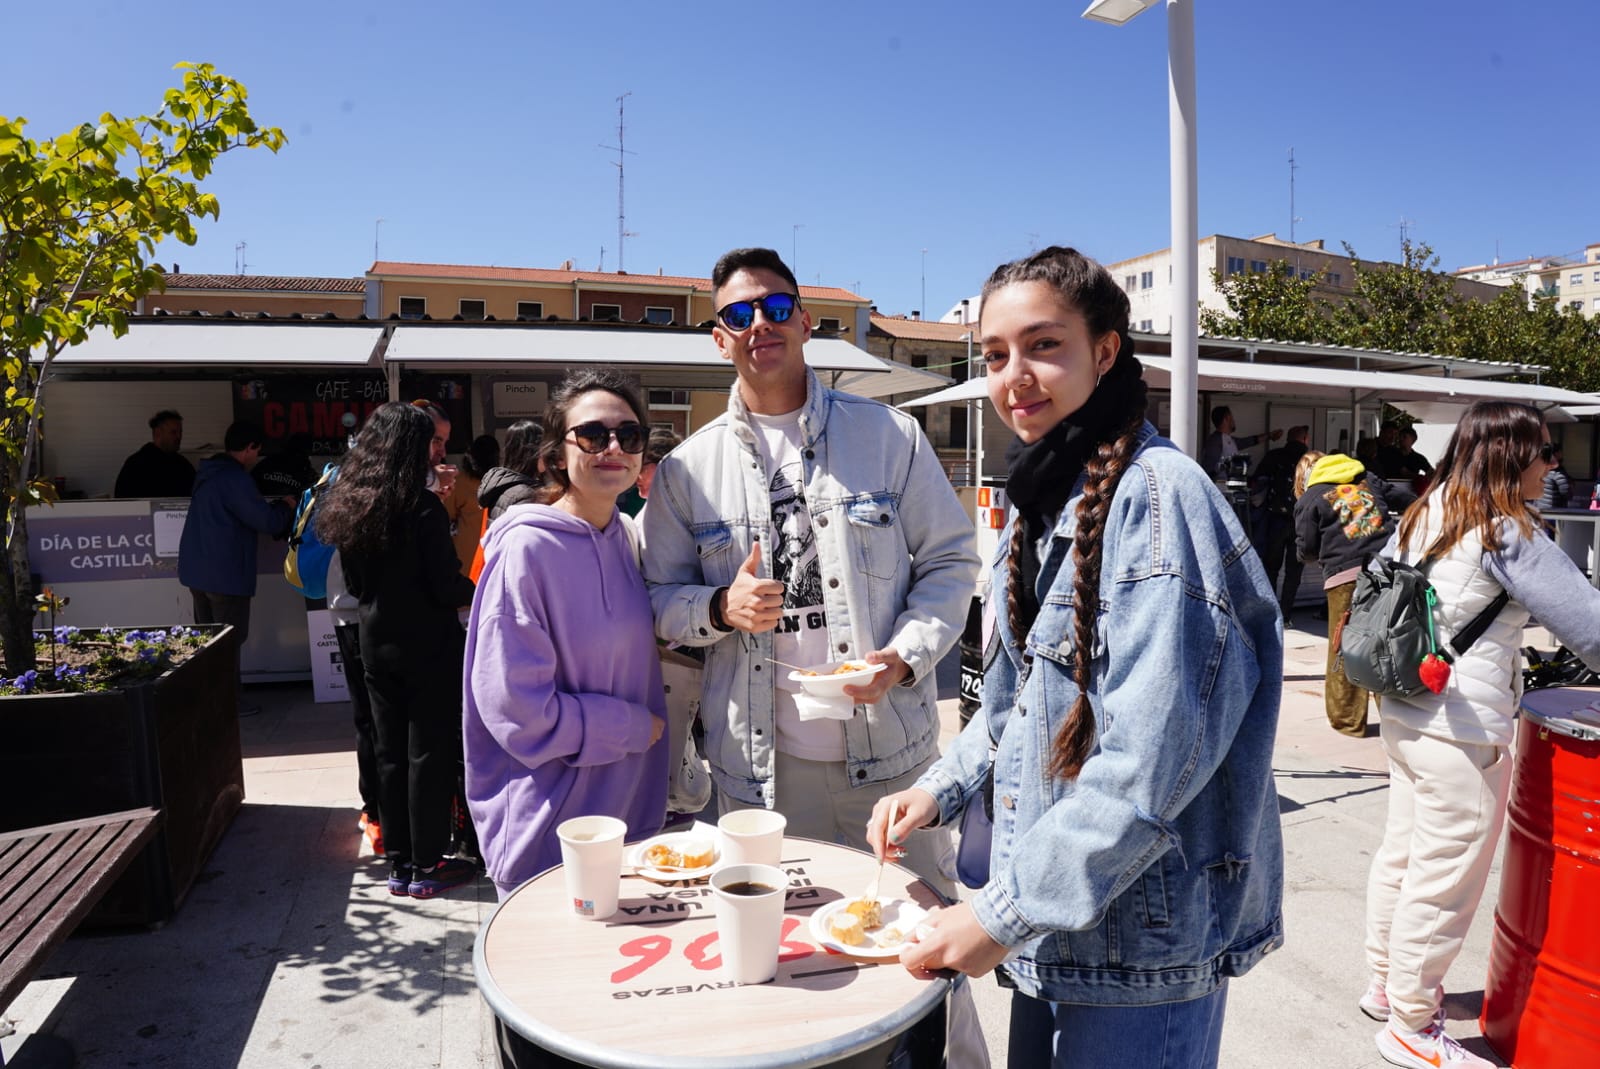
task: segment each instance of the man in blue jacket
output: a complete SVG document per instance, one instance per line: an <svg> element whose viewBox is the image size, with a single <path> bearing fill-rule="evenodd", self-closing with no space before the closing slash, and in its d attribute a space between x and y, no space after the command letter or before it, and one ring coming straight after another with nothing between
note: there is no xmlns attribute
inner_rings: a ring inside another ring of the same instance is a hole
<svg viewBox="0 0 1600 1069"><path fill-rule="evenodd" d="M258 532L276 536L285 533L293 519L293 499L264 500L249 474L259 460L264 434L261 427L248 421L235 421L226 431L223 451L200 463L180 544L179 579L192 595L196 623L225 623L237 629L237 649L241 649L249 633L250 602L255 592Z"/></svg>

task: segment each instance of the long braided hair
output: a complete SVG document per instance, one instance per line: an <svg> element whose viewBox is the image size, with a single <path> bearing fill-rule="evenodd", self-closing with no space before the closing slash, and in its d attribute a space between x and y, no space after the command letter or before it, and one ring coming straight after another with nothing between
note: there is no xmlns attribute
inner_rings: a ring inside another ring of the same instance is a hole
<svg viewBox="0 0 1600 1069"><path fill-rule="evenodd" d="M1088 699L1094 644L1094 630L1099 608L1103 531L1115 491L1132 458L1148 411L1143 388L1118 394L1123 410L1105 414L1101 425L1108 428L1091 449L1084 467L1086 482L1075 512L1077 524L1071 557L1074 568L1074 653L1071 672L1079 693L1053 744L1050 773L1062 779L1076 779L1097 738L1094 715ZM1085 317L1091 339L1113 332L1118 336L1117 364L1133 360L1134 352L1129 333L1129 300L1104 267L1073 249L1055 246L997 268L982 288L983 299L1005 286L1038 281L1054 287L1062 301ZM1009 622L1019 653L1025 649L1026 638L1020 592L1024 581L1021 562L1027 531L1020 514L1014 523L1008 558L1007 609ZM1101 400L1092 396L1086 405Z"/></svg>

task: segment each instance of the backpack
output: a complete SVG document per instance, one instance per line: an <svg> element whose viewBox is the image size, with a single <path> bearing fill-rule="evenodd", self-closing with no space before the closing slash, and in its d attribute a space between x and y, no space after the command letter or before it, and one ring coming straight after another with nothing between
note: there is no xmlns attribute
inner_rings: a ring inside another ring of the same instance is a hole
<svg viewBox="0 0 1600 1069"><path fill-rule="evenodd" d="M283 569L288 584L308 599L325 599L328 569L336 547L322 542L316 534L314 519L320 494L335 481L337 466L329 462L315 484L302 493L291 527Z"/></svg>
<svg viewBox="0 0 1600 1069"><path fill-rule="evenodd" d="M1476 642L1510 598L1504 590L1452 639L1448 649L1438 646L1433 616L1438 600L1425 569L1381 558L1358 575L1350 606L1337 640L1343 672L1352 683L1380 696L1411 697L1427 690L1438 693L1444 689L1450 674L1450 664Z"/></svg>

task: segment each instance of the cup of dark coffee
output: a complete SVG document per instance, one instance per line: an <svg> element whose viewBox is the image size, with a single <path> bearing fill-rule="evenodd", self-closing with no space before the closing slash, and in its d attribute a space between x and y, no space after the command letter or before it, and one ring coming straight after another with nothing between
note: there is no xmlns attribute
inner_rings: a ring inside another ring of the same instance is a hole
<svg viewBox="0 0 1600 1069"><path fill-rule="evenodd" d="M768 982L776 977L787 882L784 872L775 866L756 864L734 864L721 867L711 875L710 885L715 901L723 976L740 984L756 984Z"/></svg>

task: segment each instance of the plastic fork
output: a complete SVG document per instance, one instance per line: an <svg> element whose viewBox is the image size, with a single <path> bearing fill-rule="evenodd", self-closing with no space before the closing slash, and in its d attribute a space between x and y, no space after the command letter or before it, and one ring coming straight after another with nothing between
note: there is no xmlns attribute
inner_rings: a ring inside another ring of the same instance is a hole
<svg viewBox="0 0 1600 1069"><path fill-rule="evenodd" d="M872 881L867 890L862 896L862 900L869 901L874 901L878 898L885 858L887 854L888 845L886 840L884 857L879 858L878 866ZM893 802L891 806L889 818L885 831L886 836L898 818L899 808L898 802Z"/></svg>

